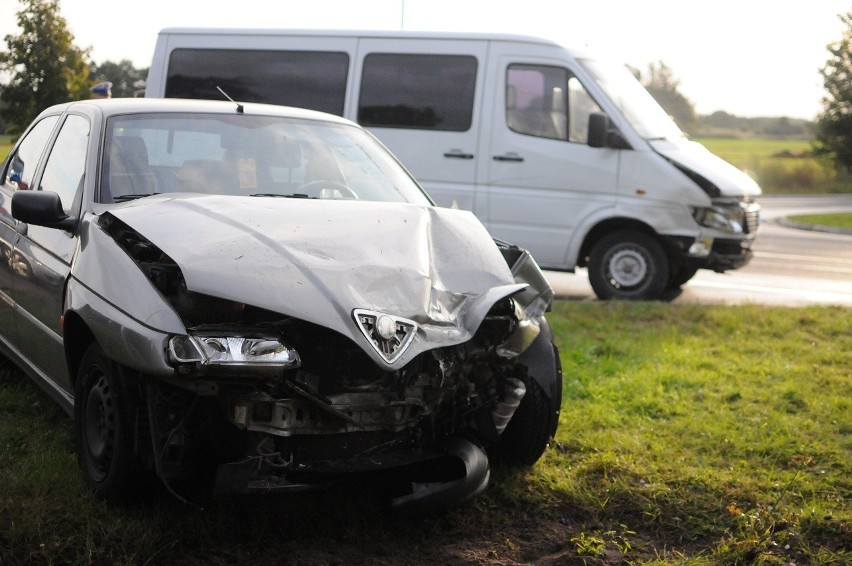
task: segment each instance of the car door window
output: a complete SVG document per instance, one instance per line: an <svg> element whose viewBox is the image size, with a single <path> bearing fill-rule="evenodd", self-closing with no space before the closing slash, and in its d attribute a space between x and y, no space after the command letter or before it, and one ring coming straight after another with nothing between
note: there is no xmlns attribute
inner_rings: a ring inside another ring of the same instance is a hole
<svg viewBox="0 0 852 566"><path fill-rule="evenodd" d="M592 112L600 112L599 108L576 77L565 68L545 65L513 64L508 67L506 85L506 118L508 127L515 132L528 135L580 143L587 143L588 116Z"/></svg>
<svg viewBox="0 0 852 566"><path fill-rule="evenodd" d="M84 177L86 154L89 136L89 121L81 116L69 115L62 127L50 153L41 181L40 190L56 192L60 197L65 214L69 214L73 205L77 192L82 186Z"/></svg>
<svg viewBox="0 0 852 566"><path fill-rule="evenodd" d="M4 185L11 190L26 190L31 188L37 165L59 116L49 116L37 123L28 133L9 160L7 168L4 174Z"/></svg>

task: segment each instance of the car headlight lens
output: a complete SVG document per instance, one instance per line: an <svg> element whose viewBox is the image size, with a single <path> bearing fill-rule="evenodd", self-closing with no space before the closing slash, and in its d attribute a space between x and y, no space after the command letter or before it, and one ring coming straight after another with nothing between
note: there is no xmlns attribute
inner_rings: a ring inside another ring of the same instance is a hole
<svg viewBox="0 0 852 566"><path fill-rule="evenodd" d="M744 212L742 207L739 202L735 203L715 204L708 208L697 208L693 209L693 215L697 223L702 226L719 230L735 234L741 234L745 231L743 230Z"/></svg>
<svg viewBox="0 0 852 566"><path fill-rule="evenodd" d="M235 366L276 366L286 368L292 368L300 366L300 359L297 351L275 337L210 336L190 335L174 336L169 341L169 354L171 361L179 363L198 363L204 365Z"/></svg>

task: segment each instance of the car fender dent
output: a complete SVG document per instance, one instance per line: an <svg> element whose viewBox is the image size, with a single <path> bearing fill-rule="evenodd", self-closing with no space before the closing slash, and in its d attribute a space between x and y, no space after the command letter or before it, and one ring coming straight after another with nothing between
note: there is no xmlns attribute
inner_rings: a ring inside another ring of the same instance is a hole
<svg viewBox="0 0 852 566"><path fill-rule="evenodd" d="M100 346L114 361L131 368L153 375L167 377L174 374L174 369L166 361L165 348L169 333L144 324L130 316L107 301L78 281L72 279L69 283L67 291L67 310L76 313L92 333Z"/></svg>
<svg viewBox="0 0 852 566"><path fill-rule="evenodd" d="M92 294L100 299L101 303L123 313L128 319L146 327L168 333L186 333L185 328L177 314L154 287L134 262L116 243L113 239L88 217L81 225L80 238L80 250L71 271L72 279L91 290ZM120 310L113 305L121 305Z"/></svg>

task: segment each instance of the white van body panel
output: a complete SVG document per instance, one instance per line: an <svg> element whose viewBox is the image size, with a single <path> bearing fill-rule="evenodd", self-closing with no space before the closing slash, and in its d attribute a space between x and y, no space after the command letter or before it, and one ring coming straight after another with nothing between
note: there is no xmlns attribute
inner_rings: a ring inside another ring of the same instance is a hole
<svg viewBox="0 0 852 566"><path fill-rule="evenodd" d="M439 205L450 206L455 203L459 208L472 211L481 218L484 206L476 200L477 170L483 98L476 95L473 100L473 106L470 126L466 131L419 130L417 136L412 136L409 129L372 126L368 129L381 140L400 160ZM405 42L404 54L430 56L436 54L474 58L478 69L482 69L485 65L488 43L482 40L449 40L441 38L418 38ZM378 38L366 37L359 40L358 50L364 56L359 59L351 82L360 93L363 62L365 58L375 54L399 52L399 40L395 38ZM485 73L478 72L476 76L475 91L482 92ZM357 120L357 108L351 110L350 119Z"/></svg>
<svg viewBox="0 0 852 566"><path fill-rule="evenodd" d="M596 293L604 298L657 298L664 288L679 286L699 267L723 271L747 264L759 222L759 207L751 200L761 192L758 184L745 174L685 137L637 83L591 55L541 38L500 34L318 30L172 28L161 30L149 73L146 97L169 97L170 61L176 50L239 50L245 52L309 52L346 54L346 76L341 78L339 114L366 127L395 154L438 205L472 210L495 238L526 248L543 268L569 271L588 266ZM442 65L449 60L474 62L475 74L464 93L470 96L468 120L449 125L440 108L413 107L401 98L408 78L441 106L453 96L438 96L448 84L459 85L449 74L429 83L429 64ZM204 87L192 96L221 98L210 86L217 62L200 54L199 65L211 67L209 75L197 74ZM436 111L433 123L392 123L396 110L410 118ZM593 116L603 117L610 131L602 130L605 143L592 145ZM629 288L636 269L647 270L649 280ZM408 61L385 67L370 65L383 57ZM240 79L250 87L254 68L249 64ZM382 90L382 78L401 88ZM370 122L378 114L392 122ZM626 87L613 93L614 84Z"/></svg>
<svg viewBox="0 0 852 566"><path fill-rule="evenodd" d="M745 195L750 196L756 196L761 194L761 190L757 183L744 172L712 153L699 143L685 139L676 141L668 140L655 140L648 142L655 151L713 181L720 190L722 196L737 197Z"/></svg>

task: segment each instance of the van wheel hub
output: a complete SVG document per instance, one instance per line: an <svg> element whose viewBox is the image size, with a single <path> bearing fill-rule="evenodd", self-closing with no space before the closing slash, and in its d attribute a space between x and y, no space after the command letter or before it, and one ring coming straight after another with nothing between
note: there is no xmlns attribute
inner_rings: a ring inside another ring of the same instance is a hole
<svg viewBox="0 0 852 566"><path fill-rule="evenodd" d="M612 255L609 264L609 273L611 282L617 287L632 287L640 284L647 275L648 271L648 267L645 258L641 252L635 249L621 249Z"/></svg>

